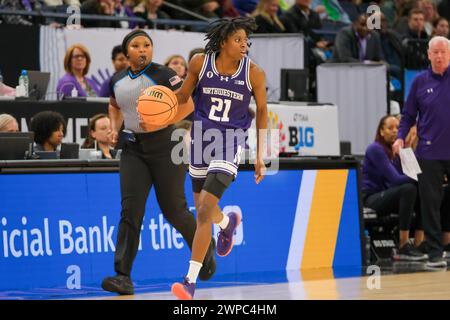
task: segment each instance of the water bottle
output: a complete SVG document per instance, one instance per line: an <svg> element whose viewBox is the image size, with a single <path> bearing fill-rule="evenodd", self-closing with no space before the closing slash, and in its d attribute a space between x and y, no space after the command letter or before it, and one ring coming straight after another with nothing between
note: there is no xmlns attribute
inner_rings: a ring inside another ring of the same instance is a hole
<svg viewBox="0 0 450 320"><path fill-rule="evenodd" d="M365 249L365 265L367 266L371 265L371 239L368 230L366 230L364 231Z"/></svg>
<svg viewBox="0 0 450 320"><path fill-rule="evenodd" d="M71 92L71 97L78 97L78 92L76 88L74 87Z"/></svg>
<svg viewBox="0 0 450 320"><path fill-rule="evenodd" d="M19 87L20 85L23 89L23 96L25 97L29 97L29 79L26 70L22 70L19 79Z"/></svg>

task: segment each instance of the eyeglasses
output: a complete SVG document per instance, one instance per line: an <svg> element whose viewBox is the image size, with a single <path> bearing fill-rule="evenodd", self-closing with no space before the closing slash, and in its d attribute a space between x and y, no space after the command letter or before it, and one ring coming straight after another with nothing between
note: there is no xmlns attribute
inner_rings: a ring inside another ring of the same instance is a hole
<svg viewBox="0 0 450 320"><path fill-rule="evenodd" d="M84 55L74 55L73 54L72 59L84 59L87 57Z"/></svg>

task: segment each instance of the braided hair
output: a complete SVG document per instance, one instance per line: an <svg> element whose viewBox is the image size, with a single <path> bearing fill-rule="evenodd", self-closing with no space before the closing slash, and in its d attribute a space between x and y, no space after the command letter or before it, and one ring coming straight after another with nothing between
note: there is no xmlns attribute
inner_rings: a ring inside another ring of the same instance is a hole
<svg viewBox="0 0 450 320"><path fill-rule="evenodd" d="M227 18L219 19L215 21L210 24L210 28L205 37L208 42L205 47L205 53L208 54L220 51L221 45L230 35L241 29L242 29L246 32L247 36L251 34L255 29L256 31L257 26L253 18L239 17L234 18Z"/></svg>

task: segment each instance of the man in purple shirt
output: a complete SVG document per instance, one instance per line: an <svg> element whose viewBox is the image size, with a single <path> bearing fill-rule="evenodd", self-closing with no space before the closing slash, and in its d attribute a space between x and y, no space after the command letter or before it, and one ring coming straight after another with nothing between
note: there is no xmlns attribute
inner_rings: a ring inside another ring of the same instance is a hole
<svg viewBox="0 0 450 320"><path fill-rule="evenodd" d="M449 70L450 52L450 43L448 39L443 37L435 37L429 41L428 57L431 62L431 68L419 74L414 80L405 105L403 108L398 137L393 146L393 151L396 155L404 145L404 141L410 128L417 122L417 131L419 139L416 153L422 172L419 176L419 191L421 202L421 209L426 240L429 245L429 260L426 264L430 267L446 267L446 261L442 259L443 247L441 240L442 230L440 219L440 208L443 196L443 190L444 174L450 175L450 74Z"/></svg>

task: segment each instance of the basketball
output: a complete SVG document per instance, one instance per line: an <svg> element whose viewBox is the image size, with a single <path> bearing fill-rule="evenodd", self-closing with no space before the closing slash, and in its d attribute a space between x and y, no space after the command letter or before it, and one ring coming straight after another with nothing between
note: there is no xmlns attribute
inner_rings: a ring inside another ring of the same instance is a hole
<svg viewBox="0 0 450 320"><path fill-rule="evenodd" d="M144 122L153 125L164 125L173 119L177 113L178 101L174 92L165 86L159 85L149 87L143 91L138 100L137 110Z"/></svg>

